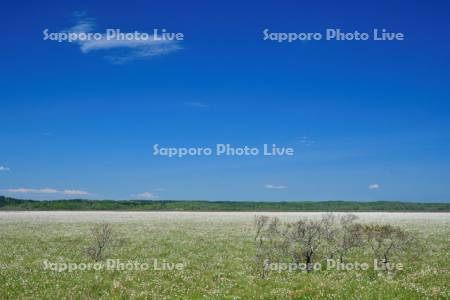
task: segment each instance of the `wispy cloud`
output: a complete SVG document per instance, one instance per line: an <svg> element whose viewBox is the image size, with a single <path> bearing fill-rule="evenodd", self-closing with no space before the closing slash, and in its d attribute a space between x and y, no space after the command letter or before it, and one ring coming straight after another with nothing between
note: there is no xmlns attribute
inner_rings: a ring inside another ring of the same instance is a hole
<svg viewBox="0 0 450 300"><path fill-rule="evenodd" d="M314 143L315 145L315 141L310 138L311 137L306 136L302 136L299 141L299 145L300 144L304 146L308 146L308 147L313 145Z"/></svg>
<svg viewBox="0 0 450 300"><path fill-rule="evenodd" d="M187 105L187 106L199 108L207 108L208 106L209 105L203 102L189 102L185 104Z"/></svg>
<svg viewBox="0 0 450 300"><path fill-rule="evenodd" d="M59 194L72 196L77 195L77 196L86 195L90 195L91 193L85 191L79 190L73 190L69 189L63 190L59 190L51 188L34 189L32 188L18 188L16 189L7 189L6 192L8 193L17 194L15 193L24 194Z"/></svg>
<svg viewBox="0 0 450 300"><path fill-rule="evenodd" d="M159 198L158 196L153 193L149 192L143 192L141 193L140 193L132 195L132 196L137 197L141 199L155 199Z"/></svg>
<svg viewBox="0 0 450 300"><path fill-rule="evenodd" d="M368 187L369 190L373 190L381 188L380 187L380 185L375 183L376 184L370 184Z"/></svg>
<svg viewBox="0 0 450 300"><path fill-rule="evenodd" d="M64 190L62 193L65 195L90 195L90 193L86 192L87 191L77 190Z"/></svg>
<svg viewBox="0 0 450 300"><path fill-rule="evenodd" d="M92 32L95 28L95 19L93 18L88 17L86 12L82 11L77 11L73 13L74 22L77 23L69 29L62 32L68 32L83 33Z"/></svg>
<svg viewBox="0 0 450 300"><path fill-rule="evenodd" d="M6 191L9 193L28 193L45 194L53 194L58 193L58 190L50 188L35 189L29 188L19 188L15 189L7 189Z"/></svg>
<svg viewBox="0 0 450 300"><path fill-rule="evenodd" d="M0 172L3 171L8 172L6 171L10 171L10 168L4 166L0 166Z"/></svg>
<svg viewBox="0 0 450 300"><path fill-rule="evenodd" d="M265 184L265 188L270 189L275 189L280 190L288 188L286 187L288 186L280 185L267 184L266 186Z"/></svg>
<svg viewBox="0 0 450 300"><path fill-rule="evenodd" d="M95 51L101 51L105 52L105 58L116 64L122 64L130 61L152 57L167 54L181 49L179 41L173 40L155 40L153 36L149 34L149 38L144 40L140 39L127 39L123 40L113 39L108 39L106 34L102 33L97 33L101 38L92 39L78 40L74 43L80 46L81 53L89 53ZM75 21L75 25L62 31L65 33L83 33L88 34L93 32L96 27L95 19L88 17L86 13L82 12L76 12L74 15Z"/></svg>

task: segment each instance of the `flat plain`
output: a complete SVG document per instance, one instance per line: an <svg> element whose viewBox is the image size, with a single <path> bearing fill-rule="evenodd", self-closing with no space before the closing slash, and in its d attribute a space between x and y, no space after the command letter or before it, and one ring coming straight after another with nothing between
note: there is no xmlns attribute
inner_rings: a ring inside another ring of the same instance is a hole
<svg viewBox="0 0 450 300"><path fill-rule="evenodd" d="M323 270L309 273L298 271L270 271L264 279L258 273L254 257L255 253L253 221L255 216L278 217L282 222L321 217L322 213L298 212L178 212L56 211L9 211L0 213L0 298L43 299L111 299L329 299L450 299L450 213L356 213L359 223L393 224L414 235L418 242L415 247L396 260L404 265L404 270L393 272L369 270ZM150 263L150 269L109 270L105 269L95 270L54 271L45 267L44 262L87 264L92 262L86 254L86 250L92 242L91 227L99 223L110 223L113 233L111 242L105 250L105 259L118 259L122 262ZM152 268L155 260L159 263L180 263L184 266L183 270L161 270ZM352 254L350 261L371 262L370 254L365 251Z"/></svg>

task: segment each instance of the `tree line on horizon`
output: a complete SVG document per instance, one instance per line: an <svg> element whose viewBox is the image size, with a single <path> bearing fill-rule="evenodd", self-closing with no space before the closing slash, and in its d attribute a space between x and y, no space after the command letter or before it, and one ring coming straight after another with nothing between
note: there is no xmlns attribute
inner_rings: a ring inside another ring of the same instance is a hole
<svg viewBox="0 0 450 300"><path fill-rule="evenodd" d="M315 202L311 201L285 202L219 201L200 201L194 200L190 201L158 200L88 200L81 199L65 200L24 200L0 196L0 210L108 210L141 211L352 211L356 212L358 211L415 212L450 212L450 203L423 203L388 201L361 202L351 201L325 201Z"/></svg>

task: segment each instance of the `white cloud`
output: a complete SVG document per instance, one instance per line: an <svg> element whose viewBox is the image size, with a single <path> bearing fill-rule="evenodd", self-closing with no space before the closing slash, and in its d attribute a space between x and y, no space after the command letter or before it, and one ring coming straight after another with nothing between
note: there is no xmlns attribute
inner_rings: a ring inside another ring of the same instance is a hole
<svg viewBox="0 0 450 300"><path fill-rule="evenodd" d="M0 166L0 171L6 171L4 172L9 171L10 171L10 168L4 166Z"/></svg>
<svg viewBox="0 0 450 300"><path fill-rule="evenodd" d="M19 188L15 189L7 189L6 191L9 193L30 193L47 194L53 194L58 193L58 190L50 188L35 189L29 188Z"/></svg>
<svg viewBox="0 0 450 300"><path fill-rule="evenodd" d="M135 196L139 198L148 199L154 199L159 198L158 196L150 192L144 192L134 195L131 196Z"/></svg>
<svg viewBox="0 0 450 300"><path fill-rule="evenodd" d="M59 191L55 189L49 188L45 188L37 190L36 189L36 193L50 194L59 193Z"/></svg>
<svg viewBox="0 0 450 300"><path fill-rule="evenodd" d="M91 51L100 50L105 50L117 48L145 48L149 46L154 46L150 49L147 49L150 55L152 49L155 54L161 54L157 51L161 51L165 50L163 46L171 44L171 41L156 41L152 39L144 40L108 40L103 34L102 39L96 40L89 40L81 42L80 48L82 52L87 53Z"/></svg>
<svg viewBox="0 0 450 300"><path fill-rule="evenodd" d="M300 139L299 143L302 145L307 146L311 146L316 143L315 142L315 141L310 138L311 137L306 136L302 136Z"/></svg>
<svg viewBox="0 0 450 300"><path fill-rule="evenodd" d="M167 54L182 49L178 41L172 40L155 40L151 34L149 34L149 38L144 40L138 39L107 39L106 33L101 33L99 39L93 39L77 40L74 44L78 44L82 53L88 53L94 51L105 51L107 54L105 58L116 64L122 64L129 61ZM95 20L86 16L86 13L80 12L73 14L76 20L76 24L70 28L62 31L65 33L95 33L92 31L96 28Z"/></svg>
<svg viewBox="0 0 450 300"><path fill-rule="evenodd" d="M31 188L18 188L16 189L7 189L6 192L11 193L33 194L53 194L74 195L90 195L90 193L84 191L78 190L66 190L60 191L56 189L50 188L35 189Z"/></svg>
<svg viewBox="0 0 450 300"><path fill-rule="evenodd" d="M286 187L288 186L281 185L277 185L267 184L265 187L265 188L270 189L277 189L279 190L288 188Z"/></svg>
<svg viewBox="0 0 450 300"><path fill-rule="evenodd" d="M11 193L31 193L35 191L34 189L19 188L17 189L7 189L6 192Z"/></svg>
<svg viewBox="0 0 450 300"><path fill-rule="evenodd" d="M85 191L79 190L64 190L62 193L66 195L90 195L90 193Z"/></svg>
<svg viewBox="0 0 450 300"><path fill-rule="evenodd" d="M186 105L193 107L201 108L205 108L208 107L208 104L201 102L188 102L190 103L186 103Z"/></svg>
<svg viewBox="0 0 450 300"><path fill-rule="evenodd" d="M368 187L369 190L379 189L380 187L380 185L375 183L376 184L370 184Z"/></svg>
<svg viewBox="0 0 450 300"><path fill-rule="evenodd" d="M78 11L73 14L76 24L69 29L64 31L65 32L69 32L82 33L91 32L94 30L95 26L95 19L87 17L87 13L86 12Z"/></svg>

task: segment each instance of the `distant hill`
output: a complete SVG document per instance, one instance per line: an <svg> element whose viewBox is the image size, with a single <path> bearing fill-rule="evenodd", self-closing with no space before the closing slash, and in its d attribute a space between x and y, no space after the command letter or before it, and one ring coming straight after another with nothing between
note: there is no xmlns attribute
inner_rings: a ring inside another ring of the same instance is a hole
<svg viewBox="0 0 450 300"><path fill-rule="evenodd" d="M418 203L402 202L380 201L371 202L331 201L315 202L311 201L291 202L252 202L248 201L244 202L232 201L175 201L165 200L161 201L139 200L116 201L112 200L85 200L81 199L67 200L35 201L37 200L23 200L0 196L0 210L112 210L135 211L349 211L372 212L376 211L397 212L450 212L450 203Z"/></svg>

